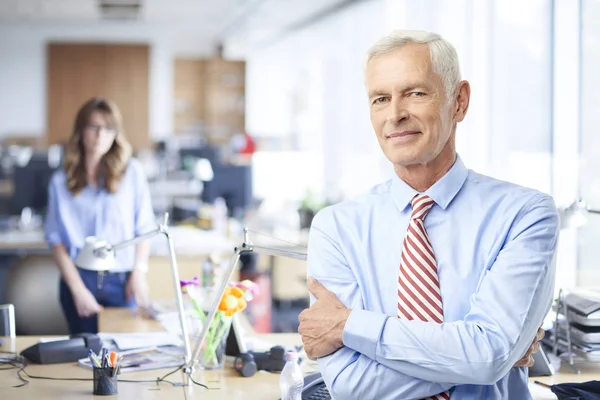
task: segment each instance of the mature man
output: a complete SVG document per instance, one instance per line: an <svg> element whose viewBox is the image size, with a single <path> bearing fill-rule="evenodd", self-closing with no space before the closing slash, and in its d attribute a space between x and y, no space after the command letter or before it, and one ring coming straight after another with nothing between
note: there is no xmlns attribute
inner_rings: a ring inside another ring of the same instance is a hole
<svg viewBox="0 0 600 400"><path fill-rule="evenodd" d="M555 205L548 195L469 171L455 152L456 126L466 116L470 95L469 83L461 80L455 48L436 34L416 31L396 31L374 44L368 53L365 74L372 124L383 152L394 166L397 177L373 188L367 195L324 209L315 217L310 234L308 261L309 287L313 295L311 307L300 314L300 331L309 357L318 359L319 367L334 399L530 399L525 366L540 337L535 335L549 309L553 293L555 271L553 261L558 233L558 219Z"/></svg>

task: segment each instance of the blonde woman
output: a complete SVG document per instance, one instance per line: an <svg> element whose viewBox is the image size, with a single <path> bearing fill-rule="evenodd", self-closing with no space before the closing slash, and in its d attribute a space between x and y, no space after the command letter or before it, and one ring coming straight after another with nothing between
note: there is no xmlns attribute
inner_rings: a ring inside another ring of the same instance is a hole
<svg viewBox="0 0 600 400"><path fill-rule="evenodd" d="M117 251L117 268L100 276L97 272L77 268L74 261L88 236L94 236L112 243L117 243L154 228L154 216L146 177L138 161L131 157L131 147L125 137L120 113L116 105L106 99L94 98L85 103L77 114L73 131L66 148L63 169L56 172L49 183L49 201L45 227L45 236L61 273L60 300L71 334L85 332L96 333L98 329L97 314L105 306L146 306L148 301L148 288L146 277L149 244L145 242Z"/></svg>

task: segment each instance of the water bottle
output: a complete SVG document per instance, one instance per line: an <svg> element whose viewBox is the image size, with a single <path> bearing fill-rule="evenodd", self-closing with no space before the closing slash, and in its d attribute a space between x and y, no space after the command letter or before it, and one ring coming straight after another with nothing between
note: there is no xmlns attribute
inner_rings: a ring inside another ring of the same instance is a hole
<svg viewBox="0 0 600 400"><path fill-rule="evenodd" d="M298 362L298 353L289 350L285 355L286 363L280 375L280 380L281 400L301 400L302 391L304 386L304 377Z"/></svg>

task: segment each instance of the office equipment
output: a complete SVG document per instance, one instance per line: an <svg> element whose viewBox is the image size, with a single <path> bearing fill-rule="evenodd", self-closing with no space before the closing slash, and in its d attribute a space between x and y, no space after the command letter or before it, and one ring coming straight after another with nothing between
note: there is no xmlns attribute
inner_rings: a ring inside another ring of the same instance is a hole
<svg viewBox="0 0 600 400"><path fill-rule="evenodd" d="M285 365L285 357L286 349L281 346L273 346L269 351L263 352L251 352L257 365L257 369L266 371L271 372L277 372L281 371Z"/></svg>
<svg viewBox="0 0 600 400"><path fill-rule="evenodd" d="M15 321L14 304L5 304L0 306L0 336L15 337Z"/></svg>
<svg viewBox="0 0 600 400"><path fill-rule="evenodd" d="M11 199L10 212L14 215L20 214L22 209L26 207L31 208L40 214L44 214L46 210L48 201L48 186L53 173L58 169L49 165L47 153L34 153L28 163L22 166L15 166L13 173L13 183L14 187Z"/></svg>
<svg viewBox="0 0 600 400"><path fill-rule="evenodd" d="M576 371L579 371L575 366L575 356L579 362L600 362L600 293L596 291L586 291L582 290L568 293L561 289L557 300L553 306L556 313L553 329L553 353L558 356L561 350L561 356L567 356L571 367Z"/></svg>
<svg viewBox="0 0 600 400"><path fill-rule="evenodd" d="M251 205L253 196L252 185L252 168L248 166L213 164L214 178L210 181L205 183L201 198L205 202L212 203L219 197L224 199L231 215L235 215L246 210Z"/></svg>
<svg viewBox="0 0 600 400"><path fill-rule="evenodd" d="M114 373L115 369L111 367L103 367L99 368L95 367L93 369L93 395L114 395L118 393L118 376Z"/></svg>
<svg viewBox="0 0 600 400"><path fill-rule="evenodd" d="M304 378L304 387L302 391L302 400L328 400L332 398L328 390L321 374L319 373L315 373L310 375L309 375Z"/></svg>
<svg viewBox="0 0 600 400"><path fill-rule="evenodd" d="M286 351L284 347L280 346L273 346L269 351L261 352L249 351L238 355L234 361L234 367L242 376L247 377L253 376L255 372L260 370L270 372L278 372L282 371L286 363L285 356Z"/></svg>
<svg viewBox="0 0 600 400"><path fill-rule="evenodd" d="M221 150L217 147L211 146L201 146L199 147L182 147L179 151L179 156L184 160L190 157L203 159L207 159L212 165L221 164L222 160Z"/></svg>
<svg viewBox="0 0 600 400"><path fill-rule="evenodd" d="M30 361L41 364L49 364L69 362L74 362L89 355L90 350L97 352L101 350L102 342L98 335L84 333L82 334L74 335L69 339L42 343L38 343L27 348L22 351L21 355Z"/></svg>
<svg viewBox="0 0 600 400"><path fill-rule="evenodd" d="M584 200L580 199L575 201L567 207L559 208L559 216L561 229L576 228L583 226L587 223L587 213L600 214L600 210L592 209L588 207Z"/></svg>
<svg viewBox="0 0 600 400"><path fill-rule="evenodd" d="M252 377L257 371L257 366L252 353L241 353L234 361L234 369L239 372L241 376L246 377Z"/></svg>
<svg viewBox="0 0 600 400"><path fill-rule="evenodd" d="M75 263L80 268L98 271L109 270L115 266L114 259L114 254L117 250L137 243L143 240L148 239L156 235L163 234L167 241L169 252L169 258L175 293L180 325L184 344L185 353L184 360L190 373L193 366L191 356L191 350L190 339L188 333L186 317L184 310L182 294L180 288L180 281L173 241L168 229L168 213L165 213L162 223L154 230L135 237L117 244L111 244L94 237L86 238L84 247L80 252L83 256L78 256Z"/></svg>

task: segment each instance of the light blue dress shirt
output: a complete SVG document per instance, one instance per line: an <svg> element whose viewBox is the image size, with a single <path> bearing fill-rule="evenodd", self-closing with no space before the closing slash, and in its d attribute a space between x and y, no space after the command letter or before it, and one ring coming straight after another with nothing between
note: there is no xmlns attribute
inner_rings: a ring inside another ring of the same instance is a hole
<svg viewBox="0 0 600 400"><path fill-rule="evenodd" d="M367 195L323 209L315 218L310 232L307 266L308 273L334 292L346 306L352 309L344 330L343 347L333 354L318 360L319 368L334 399L421 399L451 389L451 400L474 399L529 399L527 368L512 367L525 354L550 307L553 295L555 274L554 257L559 229L557 210L551 197L537 191L487 177L468 170L458 156L454 166L426 192L435 202L424 223L436 256L444 313L444 324L397 319L398 277L402 246L411 213L410 200L417 192L397 177L373 188Z"/></svg>
<svg viewBox="0 0 600 400"><path fill-rule="evenodd" d="M101 188L94 188L89 185L74 197L66 186L66 173L61 169L54 173L49 184L48 209L45 224L45 237L50 248L56 244L62 243L73 260L75 260L87 236L95 236L112 244L118 243L156 228L155 219L147 179L139 161L133 158L129 162L125 173L116 193L112 194ZM116 251L117 266L115 272L132 270L135 265L135 246L130 246Z"/></svg>

